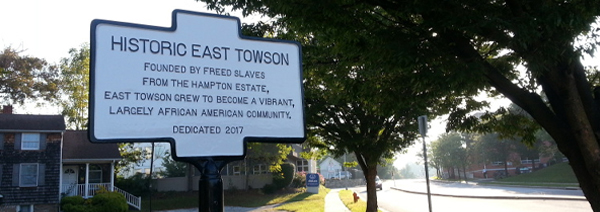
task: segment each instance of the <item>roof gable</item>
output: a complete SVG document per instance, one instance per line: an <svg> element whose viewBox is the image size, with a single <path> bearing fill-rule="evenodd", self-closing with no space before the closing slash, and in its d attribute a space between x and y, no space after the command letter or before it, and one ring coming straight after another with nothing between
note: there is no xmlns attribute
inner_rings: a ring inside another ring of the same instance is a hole
<svg viewBox="0 0 600 212"><path fill-rule="evenodd" d="M87 130L67 130L63 136L63 159L68 160L87 160L85 159L94 160L118 160L122 159L118 149L118 143L91 143L87 135Z"/></svg>

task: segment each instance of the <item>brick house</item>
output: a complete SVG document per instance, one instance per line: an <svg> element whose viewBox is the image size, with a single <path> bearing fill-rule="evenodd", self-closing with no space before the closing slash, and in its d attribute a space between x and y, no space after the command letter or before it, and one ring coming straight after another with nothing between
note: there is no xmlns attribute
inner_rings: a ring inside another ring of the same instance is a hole
<svg viewBox="0 0 600 212"><path fill-rule="evenodd" d="M0 211L13 212L28 212L32 211L41 212L47 212L58 211L58 206L60 195L59 185L60 181L62 135L65 130L64 118L60 115L30 115L12 114L12 108L5 106L0 117L0 194L3 198L0 207Z"/></svg>

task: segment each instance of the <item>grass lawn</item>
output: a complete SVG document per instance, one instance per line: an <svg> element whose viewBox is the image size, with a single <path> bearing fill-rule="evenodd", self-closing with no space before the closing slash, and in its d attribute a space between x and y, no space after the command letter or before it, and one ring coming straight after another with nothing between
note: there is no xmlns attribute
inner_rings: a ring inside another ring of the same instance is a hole
<svg viewBox="0 0 600 212"><path fill-rule="evenodd" d="M278 207L275 209L282 210L291 211L314 212L323 212L325 204L325 197L330 190L322 186L320 186L318 194L306 193L300 193L280 203L286 203Z"/></svg>
<svg viewBox="0 0 600 212"><path fill-rule="evenodd" d="M355 204L354 202L353 195L353 191L351 190L342 190L339 192L339 196L342 201L350 211L355 212L362 212L366 211L367 205L366 203L363 199L359 199ZM379 211L381 212L381 210L377 210Z"/></svg>
<svg viewBox="0 0 600 212"><path fill-rule="evenodd" d="M565 187L578 187L579 185L577 180L569 164L567 163L559 163L534 172L513 176L499 180L488 184L502 184L538 186Z"/></svg>
<svg viewBox="0 0 600 212"><path fill-rule="evenodd" d="M313 208L315 204L320 204L322 209L324 206L324 198L329 189L322 187L320 190L318 195L306 193L302 191L290 190L282 191L275 194L266 195L258 190L251 190L245 191L241 190L235 191L225 191L224 198L224 205L227 206L250 207L258 207L275 204L292 202L290 207L297 205L303 205L305 204ZM198 192L158 192L153 193L152 204L152 211L161 210L181 209L190 208L197 208L199 205L199 196ZM147 196L142 198L142 211L150 211L150 200ZM302 200L301 204L296 202Z"/></svg>

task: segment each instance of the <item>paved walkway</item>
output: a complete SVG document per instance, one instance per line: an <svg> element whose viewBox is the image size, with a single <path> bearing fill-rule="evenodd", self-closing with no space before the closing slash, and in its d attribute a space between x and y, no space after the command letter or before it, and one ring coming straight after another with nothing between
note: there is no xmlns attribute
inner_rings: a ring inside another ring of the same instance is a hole
<svg viewBox="0 0 600 212"><path fill-rule="evenodd" d="M329 193L326 195L325 200L325 212L348 212L350 211L343 203L339 197L339 191L343 189L331 189Z"/></svg>

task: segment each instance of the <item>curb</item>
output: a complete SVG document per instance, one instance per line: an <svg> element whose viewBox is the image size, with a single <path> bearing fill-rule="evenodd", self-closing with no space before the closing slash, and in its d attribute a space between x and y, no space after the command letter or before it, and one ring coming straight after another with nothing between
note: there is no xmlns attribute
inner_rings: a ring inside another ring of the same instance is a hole
<svg viewBox="0 0 600 212"><path fill-rule="evenodd" d="M452 197L461 198L469 198L492 199L511 199L534 200L556 200L579 201L586 201L588 200L584 197L580 197L560 196L535 196L531 195L513 196L487 196L465 195L442 194L437 193L431 193L431 195L436 196ZM418 194L427 195L427 193L425 192L421 192L402 189L394 187L389 187L392 189L402 191L404 192Z"/></svg>

